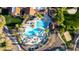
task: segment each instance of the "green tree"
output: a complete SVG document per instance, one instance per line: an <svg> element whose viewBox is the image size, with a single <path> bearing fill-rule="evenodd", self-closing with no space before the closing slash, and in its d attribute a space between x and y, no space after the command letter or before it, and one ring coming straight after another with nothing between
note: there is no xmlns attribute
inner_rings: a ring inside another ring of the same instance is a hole
<svg viewBox="0 0 79 59"><path fill-rule="evenodd" d="M55 20L56 20L59 26L60 30L66 31L74 31L79 30L79 10L76 14L72 15L68 14L67 12L67 8L65 7L60 7L62 8L57 8L57 15L55 16ZM61 32L62 32L63 31L61 31Z"/></svg>

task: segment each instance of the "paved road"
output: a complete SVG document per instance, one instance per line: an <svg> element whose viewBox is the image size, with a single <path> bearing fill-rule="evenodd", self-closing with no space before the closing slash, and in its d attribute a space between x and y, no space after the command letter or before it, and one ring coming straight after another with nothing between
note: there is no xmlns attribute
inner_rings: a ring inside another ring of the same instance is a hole
<svg viewBox="0 0 79 59"><path fill-rule="evenodd" d="M49 48L52 48L61 46L62 42L57 36L56 34L52 34L47 43L38 49L35 50L38 51L42 51Z"/></svg>
<svg viewBox="0 0 79 59"><path fill-rule="evenodd" d="M47 49L56 47L60 47L63 42L60 40L56 34L52 34L49 38L47 43L34 51L43 51ZM17 46L18 45L15 45L13 51L18 51L19 50ZM31 46L27 46L26 49L28 52L28 48ZM23 51L22 49L21 51Z"/></svg>

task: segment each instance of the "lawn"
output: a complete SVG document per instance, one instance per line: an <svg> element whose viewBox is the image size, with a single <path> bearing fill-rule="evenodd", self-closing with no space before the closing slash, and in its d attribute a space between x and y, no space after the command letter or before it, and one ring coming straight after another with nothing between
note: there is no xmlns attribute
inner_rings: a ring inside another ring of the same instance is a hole
<svg viewBox="0 0 79 59"><path fill-rule="evenodd" d="M10 28L12 29L13 27L14 29L16 24L21 24L23 20L19 17L13 17L10 15L4 15L6 19L6 25Z"/></svg>

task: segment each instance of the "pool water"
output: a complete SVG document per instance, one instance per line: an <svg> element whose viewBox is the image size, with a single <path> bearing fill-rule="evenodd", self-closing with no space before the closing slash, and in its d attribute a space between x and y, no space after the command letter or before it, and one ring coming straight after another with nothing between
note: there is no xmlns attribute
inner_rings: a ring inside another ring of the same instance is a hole
<svg viewBox="0 0 79 59"><path fill-rule="evenodd" d="M33 41L36 40L34 37L38 37L39 38L38 41L36 42L36 41L35 41L37 44L40 43L44 39L44 41L47 36L46 35L47 34L45 30L49 27L49 23L51 22L49 20L48 18L45 19L45 18L39 20L35 18L34 20L27 22L30 25L26 26L25 31L24 31L23 36L26 36L30 38L32 38L30 40L33 40ZM28 38L26 40L28 40ZM31 42L34 43L34 42ZM31 22L29 23L29 22ZM32 26L33 26L33 27ZM39 41L39 42L38 42ZM37 42L38 42L38 43Z"/></svg>

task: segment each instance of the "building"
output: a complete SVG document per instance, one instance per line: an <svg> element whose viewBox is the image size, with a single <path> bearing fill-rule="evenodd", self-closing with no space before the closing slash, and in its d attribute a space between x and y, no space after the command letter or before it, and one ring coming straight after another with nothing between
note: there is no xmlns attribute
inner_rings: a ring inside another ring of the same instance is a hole
<svg viewBox="0 0 79 59"><path fill-rule="evenodd" d="M12 15L16 16L19 15L30 14L28 15L33 15L37 12L31 7L12 7Z"/></svg>

